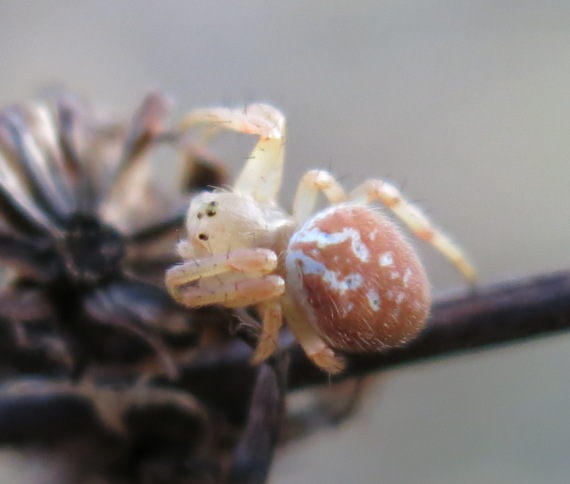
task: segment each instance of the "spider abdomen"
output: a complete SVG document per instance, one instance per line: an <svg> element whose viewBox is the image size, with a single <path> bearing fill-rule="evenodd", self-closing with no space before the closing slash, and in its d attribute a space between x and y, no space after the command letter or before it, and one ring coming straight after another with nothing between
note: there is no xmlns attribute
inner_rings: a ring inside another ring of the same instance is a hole
<svg viewBox="0 0 570 484"><path fill-rule="evenodd" d="M389 219L369 207L353 204L333 206L312 217L290 239L285 258L287 291L306 315L309 322L332 347L349 351L369 351L399 346L414 338L421 330L428 315L430 304L429 284L424 270L413 248Z"/></svg>

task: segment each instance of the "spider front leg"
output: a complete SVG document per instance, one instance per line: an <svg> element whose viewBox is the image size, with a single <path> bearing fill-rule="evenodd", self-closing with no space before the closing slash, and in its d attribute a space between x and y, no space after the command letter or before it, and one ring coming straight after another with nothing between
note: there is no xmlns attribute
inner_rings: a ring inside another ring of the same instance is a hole
<svg viewBox="0 0 570 484"><path fill-rule="evenodd" d="M281 183L283 167L285 132L285 118L280 111L266 104L252 104L240 109L214 108L201 109L193 111L182 120L181 127L183 131L197 125L206 125L209 129L204 138L210 139L222 129L235 131L259 136L259 140L253 149L246 163L233 186L233 192L253 196L258 202L272 204L277 196Z"/></svg>
<svg viewBox="0 0 570 484"><path fill-rule="evenodd" d="M217 254L204 258L190 260L169 269L166 274L165 283L173 298L187 307L196 307L214 304L222 304L229 307L242 307L262 302L280 296L284 291L284 280L280 277L271 273L277 268L277 257L275 253L266 249L235 249L223 254Z"/></svg>
<svg viewBox="0 0 570 484"><path fill-rule="evenodd" d="M398 218L404 222L417 237L426 242L436 249L447 259L452 262L470 284L474 284L477 278L475 271L460 248L444 233L434 227L421 211L411 203L404 199L400 191L394 186L380 180L368 180L356 188L349 196L349 200L366 204L378 200L392 211Z"/></svg>

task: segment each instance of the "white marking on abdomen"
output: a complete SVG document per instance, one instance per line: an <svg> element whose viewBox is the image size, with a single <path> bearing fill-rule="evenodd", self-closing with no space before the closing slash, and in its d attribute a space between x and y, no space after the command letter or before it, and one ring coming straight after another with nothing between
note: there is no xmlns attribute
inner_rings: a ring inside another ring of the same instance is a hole
<svg viewBox="0 0 570 484"><path fill-rule="evenodd" d="M393 263L393 253L389 251L385 252L380 256L379 261L379 265L382 267L387 267L392 265Z"/></svg>
<svg viewBox="0 0 570 484"><path fill-rule="evenodd" d="M380 297L377 292L373 291L374 290L369 290L366 295L368 300L368 304L373 311L377 311L380 309L381 305L381 301Z"/></svg>
<svg viewBox="0 0 570 484"><path fill-rule="evenodd" d="M370 255L369 250L362 241L360 232L356 229L347 227L343 228L341 232L328 233L321 231L315 226L320 220L325 218L334 213L334 207L331 209L327 210L311 219L307 224L299 229L292 237L289 244L290 246L298 242L303 243L316 243L318 248L322 248L333 245L337 245L350 239L352 252L357 258L363 262L368 262Z"/></svg>

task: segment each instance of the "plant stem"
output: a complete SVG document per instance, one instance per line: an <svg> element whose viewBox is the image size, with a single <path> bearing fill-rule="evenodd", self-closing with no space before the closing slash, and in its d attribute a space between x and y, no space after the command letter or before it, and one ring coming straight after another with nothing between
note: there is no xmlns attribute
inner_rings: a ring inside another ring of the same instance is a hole
<svg viewBox="0 0 570 484"><path fill-rule="evenodd" d="M332 378L309 362L300 348L296 345L290 350L289 385L290 390L368 374L395 366L453 355L559 332L570 329L570 271L542 275L481 287L471 293L440 298L433 304L432 312L425 329L417 339L407 346L380 353L353 355L348 356L349 366L345 372ZM194 381L204 378L213 371L218 375L222 374L231 381L235 378L244 379L252 372L249 362L250 350L243 343L237 342L216 355L210 354L199 358L183 370L186 378Z"/></svg>

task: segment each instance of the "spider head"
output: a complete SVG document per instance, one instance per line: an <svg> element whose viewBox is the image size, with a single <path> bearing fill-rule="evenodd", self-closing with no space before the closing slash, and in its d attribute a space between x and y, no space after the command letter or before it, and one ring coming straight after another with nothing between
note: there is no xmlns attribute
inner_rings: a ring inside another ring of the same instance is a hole
<svg viewBox="0 0 570 484"><path fill-rule="evenodd" d="M193 198L187 214L186 225L189 246L193 256L201 257L213 254L226 252L231 249L259 247L266 247L270 242L274 229L270 215L266 209L258 204L252 197L235 193L223 191L205 192Z"/></svg>

